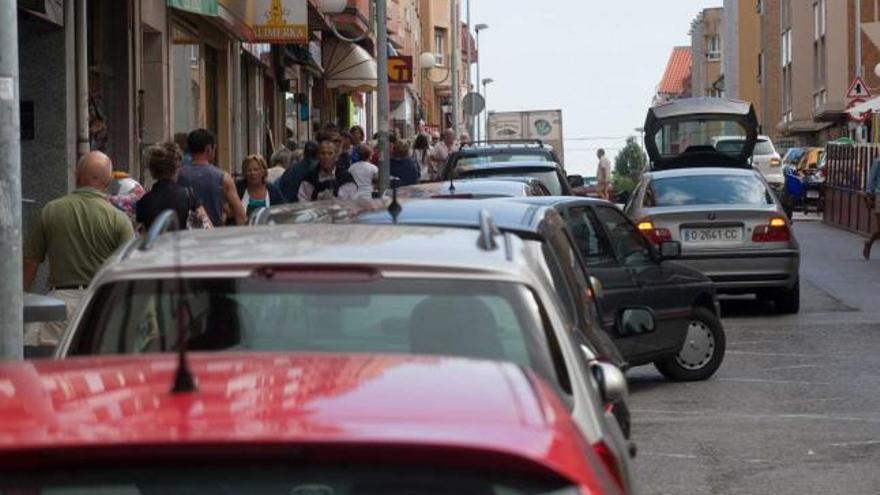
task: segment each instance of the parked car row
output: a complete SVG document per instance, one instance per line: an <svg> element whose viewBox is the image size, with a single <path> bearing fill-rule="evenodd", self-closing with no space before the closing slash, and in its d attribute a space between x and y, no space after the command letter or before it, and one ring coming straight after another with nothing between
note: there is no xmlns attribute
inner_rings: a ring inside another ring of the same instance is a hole
<svg viewBox="0 0 880 495"><path fill-rule="evenodd" d="M749 161L757 138L751 106L733 101L687 100L652 108L644 129L652 164L623 210L607 201L573 196L565 172L549 148L539 143L480 143L451 155L442 182L397 188L384 198L288 204L255 211L247 227L171 233L177 215L166 211L145 236L131 242L100 270L56 351L57 360L0 366L0 492L89 491L111 487L141 492L190 493L194 490L302 493L380 493L414 489L429 493L635 493L631 459L635 454L624 370L650 364L672 381L708 380L722 365L726 344L716 293L756 292L773 298L781 311L797 311L797 242L770 186ZM719 138L741 137L741 146L722 149Z"/></svg>

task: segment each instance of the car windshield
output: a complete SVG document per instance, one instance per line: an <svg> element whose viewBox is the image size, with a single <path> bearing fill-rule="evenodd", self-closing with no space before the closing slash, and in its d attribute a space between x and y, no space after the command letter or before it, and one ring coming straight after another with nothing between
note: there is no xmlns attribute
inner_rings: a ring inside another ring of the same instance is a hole
<svg viewBox="0 0 880 495"><path fill-rule="evenodd" d="M745 138L727 139L718 139L715 144L716 150L727 154L736 154L740 152L745 142ZM756 144L753 155L771 155L775 153L775 150L771 142L765 139L759 139Z"/></svg>
<svg viewBox="0 0 880 495"><path fill-rule="evenodd" d="M645 197L645 206L654 207L663 207L728 204L733 205L761 205L772 204L772 199L769 195L763 182L754 176L734 175L695 175L697 176L658 178L651 182Z"/></svg>
<svg viewBox="0 0 880 495"><path fill-rule="evenodd" d="M0 472L0 495L27 494L56 495L78 495L89 494L112 495L200 495L231 494L348 495L402 494L406 493L437 494L535 495L544 494L564 495L579 493L565 481L553 475L524 475L513 472L487 471L457 468L432 469L415 466L378 465L374 466L347 465L336 467L311 466L305 463L265 463L258 465L230 462L225 464L197 463L188 460L174 464L154 465L146 464L133 468L107 466L101 469L66 469L58 467L42 472L26 470L10 473Z"/></svg>
<svg viewBox="0 0 880 495"><path fill-rule="evenodd" d="M700 152L713 152L717 151L734 157L740 154L747 135L747 131L743 124L732 118L718 117L714 118L697 117L674 120L663 124L655 138L658 150L664 156L671 157L685 153Z"/></svg>
<svg viewBox="0 0 880 495"><path fill-rule="evenodd" d="M797 164L806 151L805 149L799 148L794 148L789 150L788 151L783 160L786 163Z"/></svg>
<svg viewBox="0 0 880 495"><path fill-rule="evenodd" d="M434 279L391 279L361 272L292 271L267 271L268 275L239 278L186 279L185 284L190 307L187 348L194 351L240 350L354 353L390 353L443 355L509 361L532 368L551 382L555 380L547 344L553 333L542 325L540 304L526 287L512 283ZM170 351L178 348L176 313L180 303L177 279L121 281L103 286L96 295L73 341L70 354L133 354Z"/></svg>
<svg viewBox="0 0 880 495"><path fill-rule="evenodd" d="M481 178L504 177L516 177L533 178L539 180L548 190L551 196L558 196L563 194L563 189L559 177L555 169L528 168L506 169L490 169L459 170L458 174L458 178Z"/></svg>

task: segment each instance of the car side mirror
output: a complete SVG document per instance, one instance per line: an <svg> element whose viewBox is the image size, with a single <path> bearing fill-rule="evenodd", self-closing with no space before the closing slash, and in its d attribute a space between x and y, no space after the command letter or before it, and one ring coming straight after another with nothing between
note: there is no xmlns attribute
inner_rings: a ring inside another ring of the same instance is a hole
<svg viewBox="0 0 880 495"><path fill-rule="evenodd" d="M659 247L661 259L666 260L676 259L680 257L682 249L681 247L681 243L677 241L662 241Z"/></svg>
<svg viewBox="0 0 880 495"><path fill-rule="evenodd" d="M618 367L608 363L600 362L594 362L590 368L596 381L603 400L606 404L610 404L625 400L628 395L628 385L624 374Z"/></svg>
<svg viewBox="0 0 880 495"><path fill-rule="evenodd" d="M582 175L567 175L567 180L571 188L576 188L583 187L585 183Z"/></svg>
<svg viewBox="0 0 880 495"><path fill-rule="evenodd" d="M617 324L618 332L623 336L629 336L642 334L652 332L656 329L656 322L653 311L647 308L625 308L619 312Z"/></svg>

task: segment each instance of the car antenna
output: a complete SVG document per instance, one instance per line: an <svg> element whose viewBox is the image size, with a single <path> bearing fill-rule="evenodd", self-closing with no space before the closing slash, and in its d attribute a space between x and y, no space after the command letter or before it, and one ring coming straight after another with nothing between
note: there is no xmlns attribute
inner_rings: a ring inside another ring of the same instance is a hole
<svg viewBox="0 0 880 495"><path fill-rule="evenodd" d="M180 234L177 213L171 210L166 211L173 213L172 225L175 231L173 232L174 270L178 286L178 302L176 310L178 337L178 361L171 393L176 394L192 393L198 390L187 359L188 320L191 315L191 310L186 285L182 277L180 243Z"/></svg>
<svg viewBox="0 0 880 495"><path fill-rule="evenodd" d="M402 211L402 208L397 199L397 189L399 185L400 181L398 177L392 176L390 179L390 184L392 188L392 201L388 206L387 210L392 217L394 223L396 224L399 216Z"/></svg>

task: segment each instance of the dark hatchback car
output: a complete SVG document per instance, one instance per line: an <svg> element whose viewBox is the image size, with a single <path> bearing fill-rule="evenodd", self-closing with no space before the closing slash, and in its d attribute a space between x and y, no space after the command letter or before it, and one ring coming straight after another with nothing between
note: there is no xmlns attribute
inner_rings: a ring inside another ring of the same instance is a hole
<svg viewBox="0 0 880 495"><path fill-rule="evenodd" d="M546 162L561 163L552 147L539 140L494 140L470 143L463 146L457 151L450 154L443 172L444 176L461 165L467 165L476 161L485 162L507 163L514 162Z"/></svg>
<svg viewBox="0 0 880 495"><path fill-rule="evenodd" d="M655 248L629 219L616 207L607 201L583 198L545 197L541 198L514 198L510 200L554 209L563 217L590 275L601 282L600 306L604 315L603 324L626 359L633 366L654 363L661 373L673 380L701 380L709 378L718 368L723 360L726 344L723 328L718 315L717 299L712 281L702 273L673 261L680 252L679 243L671 242ZM657 326L655 332L633 335L618 328L612 316L621 308L644 304L652 309Z"/></svg>
<svg viewBox="0 0 880 495"><path fill-rule="evenodd" d="M490 142L470 144L451 154L441 175L443 180L480 178L521 177L538 179L544 184L552 195L571 195L572 191L563 168L552 149L539 141L529 142Z"/></svg>

